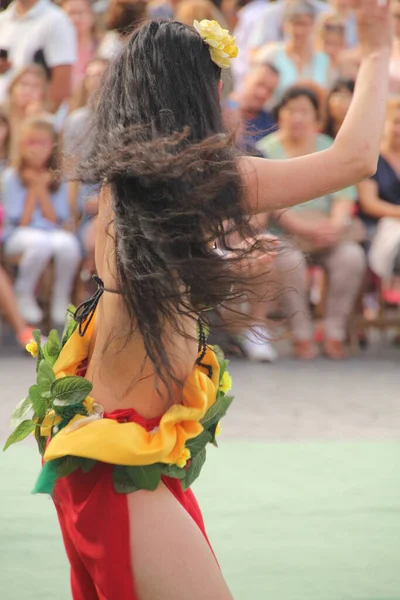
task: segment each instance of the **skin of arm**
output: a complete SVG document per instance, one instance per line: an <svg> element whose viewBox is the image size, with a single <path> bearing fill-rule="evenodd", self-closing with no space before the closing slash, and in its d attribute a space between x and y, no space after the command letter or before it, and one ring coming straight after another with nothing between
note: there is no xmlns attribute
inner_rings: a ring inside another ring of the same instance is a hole
<svg viewBox="0 0 400 600"><path fill-rule="evenodd" d="M71 221L74 223L75 229L77 225L79 220L79 212L77 204L77 200L79 188L79 183L77 182L73 181L68 183L68 204L71 216Z"/></svg>
<svg viewBox="0 0 400 600"><path fill-rule="evenodd" d="M72 71L72 65L59 65L51 69L50 95L52 112L55 112L64 101L71 95Z"/></svg>
<svg viewBox="0 0 400 600"><path fill-rule="evenodd" d="M37 193L35 187L30 186L28 189L25 203L23 213L19 222L19 226L23 227L28 226L31 222L33 214L38 202Z"/></svg>
<svg viewBox="0 0 400 600"><path fill-rule="evenodd" d="M361 207L364 213L372 217L379 219L385 217L400 218L400 207L383 200L379 197L378 186L376 182L372 180L366 180L358 184L358 191Z"/></svg>
<svg viewBox="0 0 400 600"><path fill-rule="evenodd" d="M330 220L331 224L336 227L338 231L343 233L348 226L351 222L353 215L353 211L354 205L352 201L348 197L344 196L343 197L339 197L334 200L331 211Z"/></svg>

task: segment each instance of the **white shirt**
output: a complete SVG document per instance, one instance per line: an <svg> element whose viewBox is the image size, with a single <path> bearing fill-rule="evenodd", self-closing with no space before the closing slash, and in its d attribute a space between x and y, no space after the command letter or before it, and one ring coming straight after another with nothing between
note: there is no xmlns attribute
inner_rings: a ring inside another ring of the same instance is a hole
<svg viewBox="0 0 400 600"><path fill-rule="evenodd" d="M97 55L98 57L106 60L111 61L120 53L121 53L125 46L125 42L123 40L116 31L112 30L105 34L99 47L97 51Z"/></svg>
<svg viewBox="0 0 400 600"><path fill-rule="evenodd" d="M233 33L237 45L239 49L239 54L232 62L232 71L234 79L234 87L238 89L249 68L249 44L252 33L264 11L267 5L268 0L253 0L238 11L238 20Z"/></svg>
<svg viewBox="0 0 400 600"><path fill-rule="evenodd" d="M28 12L21 16L16 13L16 0L4 11L0 13L0 48L8 50L8 58L13 67L6 73L0 76L0 103L4 102L10 82L20 69L32 63L35 52L42 49L48 67L52 68L61 65L69 65L74 64L76 57L76 40L74 27L65 12L48 0L39 0Z"/></svg>

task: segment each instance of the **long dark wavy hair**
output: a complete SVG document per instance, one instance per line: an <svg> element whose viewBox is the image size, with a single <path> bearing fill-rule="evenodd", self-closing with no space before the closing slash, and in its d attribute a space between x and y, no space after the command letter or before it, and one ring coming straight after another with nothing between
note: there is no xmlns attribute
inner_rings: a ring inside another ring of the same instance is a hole
<svg viewBox="0 0 400 600"><path fill-rule="evenodd" d="M242 185L234 145L225 133L219 99L220 70L211 59L209 49L194 28L172 21L147 22L134 31L121 55L110 65L96 102L90 157L80 165L78 176L84 184L104 181L110 187L113 205L118 282L131 320L131 336L137 329L141 333L148 356L153 363L157 374L167 385L173 374L166 350L164 332L166 323L184 336L180 323L182 314L197 319L204 308L214 308L239 294L238 276L231 264L242 259L250 250L233 250L230 259L223 258L213 248L217 238L226 249L233 233L236 241L246 239L252 232L241 207Z"/></svg>

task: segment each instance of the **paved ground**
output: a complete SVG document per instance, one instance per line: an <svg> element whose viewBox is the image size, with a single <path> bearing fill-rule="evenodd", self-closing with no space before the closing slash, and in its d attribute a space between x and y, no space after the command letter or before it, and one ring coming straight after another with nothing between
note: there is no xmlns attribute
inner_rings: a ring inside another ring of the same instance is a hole
<svg viewBox="0 0 400 600"><path fill-rule="evenodd" d="M236 600L400 600L400 486L399 482L400 462L400 387L399 350L382 341L343 363L334 364L321 359L311 364L301 364L286 357L274 365L257 365L244 361L233 361L230 369L234 378L236 399L224 423L219 451L211 448L205 470L196 487L209 534L225 576ZM53 508L46 497L29 495L40 467L33 443L25 443L0 456L0 600L70 600L68 568ZM13 348L2 346L0 350L0 378L2 394L0 405L0 443L6 438L9 413L34 380L34 362Z"/></svg>

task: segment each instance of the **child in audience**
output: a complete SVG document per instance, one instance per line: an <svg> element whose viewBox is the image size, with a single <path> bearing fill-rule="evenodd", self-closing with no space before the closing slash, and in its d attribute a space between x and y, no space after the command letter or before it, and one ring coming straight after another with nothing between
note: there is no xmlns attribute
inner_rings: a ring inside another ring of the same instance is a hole
<svg viewBox="0 0 400 600"><path fill-rule="evenodd" d="M54 259L54 284L51 308L51 317L54 324L61 324L64 320L66 310L70 301L73 284L81 256L79 244L75 236L65 229L69 226L69 214L66 184L60 180L59 169L59 145L58 134L49 120L36 118L26 122L21 130L18 160L15 168L8 168L3 175L3 194L5 213L4 249L6 255L21 255L15 287L19 309L28 323L35 324L42 320L43 314L35 298L36 287L40 277L51 259Z"/></svg>

